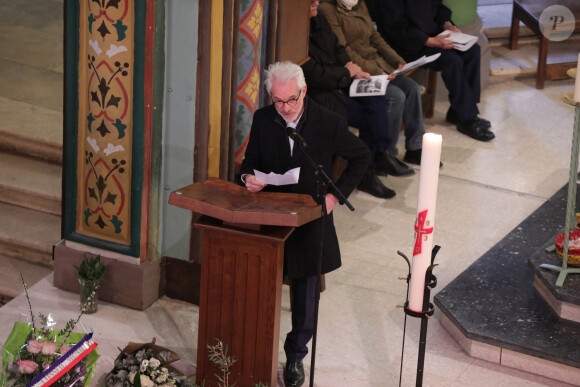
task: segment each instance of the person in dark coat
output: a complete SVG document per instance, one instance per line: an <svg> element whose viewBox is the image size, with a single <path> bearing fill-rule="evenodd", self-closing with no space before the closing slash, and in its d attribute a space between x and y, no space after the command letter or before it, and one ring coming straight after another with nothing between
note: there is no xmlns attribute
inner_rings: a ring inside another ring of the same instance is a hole
<svg viewBox="0 0 580 387"><path fill-rule="evenodd" d="M478 117L479 111L477 105L480 101L480 47L477 43L465 52L453 49L453 42L445 39L448 35L438 35L445 30L461 32L451 21L451 10L442 4L442 0L425 0L418 6L414 2L403 0L367 0L369 11L377 27L378 31L389 44L407 61L413 61L425 55L441 54L440 58L424 66L441 72L442 78L449 92L450 107L446 117L447 121L457 126L458 131L480 141L490 141L496 136L490 129L491 125L489 121Z"/></svg>
<svg viewBox="0 0 580 387"><path fill-rule="evenodd" d="M284 265L285 273L291 280L292 304L292 331L288 333L284 346L287 362L284 371L284 378L287 386L300 386L305 380L302 361L308 352L307 344L312 338L314 321L315 289L318 277L316 264L319 253L323 222L324 226L324 242L322 252L321 275L341 267L341 256L332 211L338 201L336 192L329 191L324 198L317 197L317 180L314 169L299 146L287 136L286 127L293 127L307 144L307 151L317 165L321 165L328 176L333 176L333 160L338 155L348 161L348 165L334 185L347 197L355 189L369 164L371 156L368 147L357 137L348 130L347 122L343 118L306 97L307 88L301 67L290 62L277 62L268 67L265 78L265 86L274 103L255 112L245 156L240 169L241 177L247 189L252 192L266 191L305 194L311 195L318 203L325 201L328 215L296 228L286 241ZM283 174L289 170L300 167L298 184L278 186L268 185L256 179L254 170L269 173Z"/></svg>
<svg viewBox="0 0 580 387"><path fill-rule="evenodd" d="M385 97L379 96L349 98L348 89L353 79L370 79L370 74L363 72L360 67L352 62L344 47L339 44L324 15L317 13L318 1L312 1L310 10L309 60L302 65L309 91L310 98L347 119L350 126L356 127L359 131L359 136L371 151L374 157L357 189L382 198L390 198L395 196L395 192L384 185L376 175L408 176L414 174L413 170L400 161L388 150L395 149L398 137L399 128L395 128L394 132L389 128Z"/></svg>

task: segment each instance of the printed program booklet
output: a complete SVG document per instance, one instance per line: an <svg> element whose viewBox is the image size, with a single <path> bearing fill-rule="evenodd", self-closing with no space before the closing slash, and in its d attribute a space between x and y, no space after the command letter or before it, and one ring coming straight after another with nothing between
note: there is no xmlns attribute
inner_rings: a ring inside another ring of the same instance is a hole
<svg viewBox="0 0 580 387"><path fill-rule="evenodd" d="M388 75L376 75L378 76L373 76L369 79L355 79L351 84L349 91L349 95L352 97L370 96L385 95L389 80L387 79Z"/></svg>
<svg viewBox="0 0 580 387"><path fill-rule="evenodd" d="M474 45L478 41L478 37L473 35L447 30L446 30L438 35L445 35L450 34L445 40L450 40L454 42L453 48L454 48L460 51L466 51Z"/></svg>
<svg viewBox="0 0 580 387"><path fill-rule="evenodd" d="M376 75L378 76L373 76L369 79L355 79L351 84L349 91L349 96L354 97L370 96L385 95L389 80L387 79L388 75ZM412 62L406 63L400 70L396 70L391 73L393 75L398 74L398 75L406 73L410 70L431 62L437 59L441 55L439 53L429 56L424 56Z"/></svg>
<svg viewBox="0 0 580 387"><path fill-rule="evenodd" d="M418 59L414 61L406 63L401 69L402 70L396 70L391 73L392 74L403 74L413 69L434 61L439 58L441 54L437 53L429 56L425 56L425 55Z"/></svg>

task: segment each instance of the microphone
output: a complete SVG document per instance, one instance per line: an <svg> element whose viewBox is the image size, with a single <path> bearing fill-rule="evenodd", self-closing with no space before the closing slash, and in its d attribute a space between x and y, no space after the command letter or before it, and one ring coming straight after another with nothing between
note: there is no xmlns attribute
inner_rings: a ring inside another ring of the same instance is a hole
<svg viewBox="0 0 580 387"><path fill-rule="evenodd" d="M294 128L290 127L286 127L286 132L289 137L296 143L304 147L308 147L304 139L297 132Z"/></svg>

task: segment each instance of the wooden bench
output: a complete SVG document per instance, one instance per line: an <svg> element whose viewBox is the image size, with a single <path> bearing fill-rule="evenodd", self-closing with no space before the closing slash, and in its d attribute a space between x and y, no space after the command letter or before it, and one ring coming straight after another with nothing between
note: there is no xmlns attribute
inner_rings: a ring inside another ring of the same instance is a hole
<svg viewBox="0 0 580 387"><path fill-rule="evenodd" d="M571 67L575 66L576 62L547 64L548 45L550 41L548 34L543 34L540 25L540 17L543 11L548 7L554 5L559 5L568 8L574 16L575 20L574 32L580 31L580 0L514 0L511 26L510 33L510 41L509 46L511 50L516 50L518 45L519 23L520 21L536 34L540 41L540 45L537 68L536 81L536 89L544 89L545 79L560 79L567 78L565 71Z"/></svg>

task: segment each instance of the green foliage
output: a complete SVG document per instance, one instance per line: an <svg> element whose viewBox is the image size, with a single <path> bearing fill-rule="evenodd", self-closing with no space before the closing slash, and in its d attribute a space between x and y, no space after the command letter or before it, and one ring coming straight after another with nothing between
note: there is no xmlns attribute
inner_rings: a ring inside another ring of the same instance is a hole
<svg viewBox="0 0 580 387"><path fill-rule="evenodd" d="M140 371L137 371L135 376L134 378L133 387L142 387L141 382L141 376Z"/></svg>
<svg viewBox="0 0 580 387"><path fill-rule="evenodd" d="M73 265L73 266L77 272L77 277L80 279L99 282L104 276L106 271L105 266L101 263L100 258L100 254L95 257L88 259L87 258L86 254L83 254L83 260L80 266Z"/></svg>
<svg viewBox="0 0 580 387"><path fill-rule="evenodd" d="M229 385L229 376L231 372L231 368L237 360L235 357L228 355L228 347L222 343L219 339L216 338L217 345L212 346L208 344L207 347L210 351L208 357L210 361L218 367L221 372L221 376L216 374L214 375L218 380L218 387L234 387L235 383ZM261 382L253 385L253 387L268 387L268 385ZM205 380L203 380L201 386L197 385L196 387L205 387Z"/></svg>
<svg viewBox="0 0 580 387"><path fill-rule="evenodd" d="M233 387L236 383L229 385L229 376L231 372L231 368L236 361L237 361L234 357L228 356L228 348L226 344L225 347L220 340L216 338L217 343L215 346L207 345L207 347L210 351L209 356L209 360L213 362L217 366L221 372L221 376L216 374L215 376L219 381L220 387Z"/></svg>

